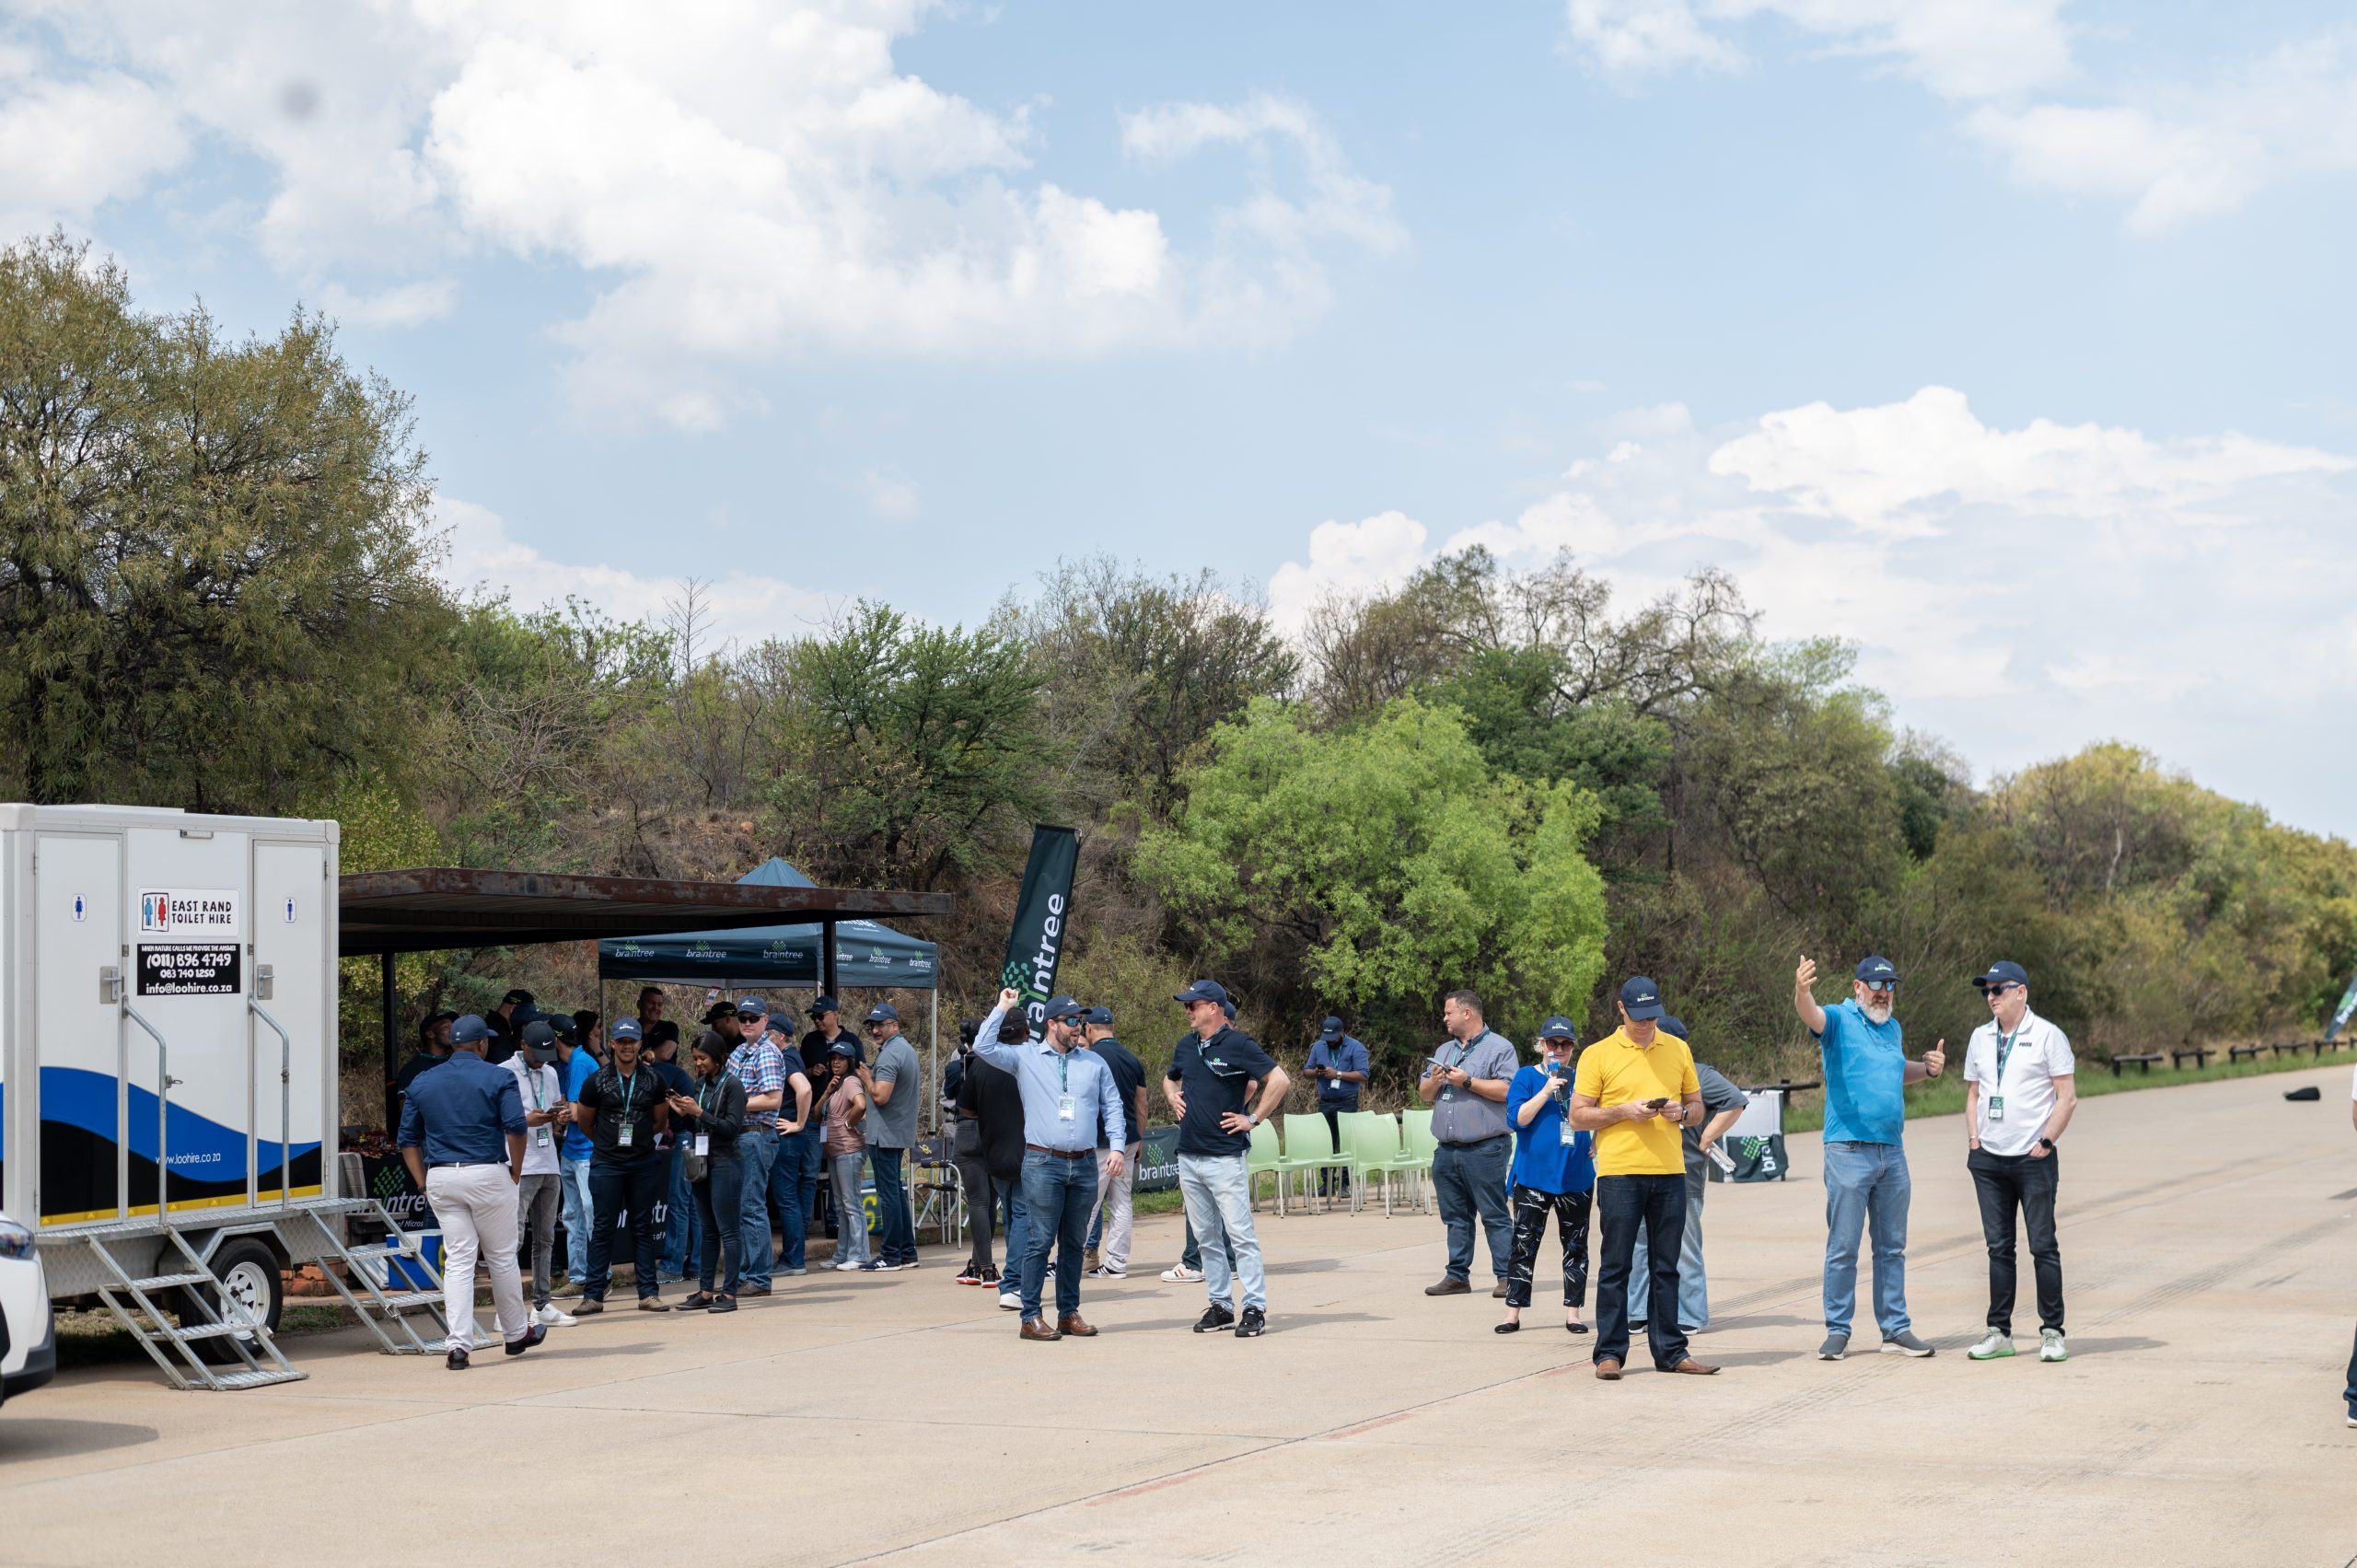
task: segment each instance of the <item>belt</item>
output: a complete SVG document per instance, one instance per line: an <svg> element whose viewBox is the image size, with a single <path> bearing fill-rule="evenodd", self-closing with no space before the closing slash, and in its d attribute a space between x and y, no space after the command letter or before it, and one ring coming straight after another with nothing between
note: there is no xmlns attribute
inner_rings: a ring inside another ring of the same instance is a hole
<svg viewBox="0 0 2357 1568"><path fill-rule="evenodd" d="M1025 1146L1029 1151L1041 1153L1071 1160L1093 1157L1097 1151L1093 1148L1075 1151L1066 1151L1047 1148L1041 1145L1027 1143Z"/></svg>
<svg viewBox="0 0 2357 1568"><path fill-rule="evenodd" d="M1469 1148L1480 1146L1505 1137L1505 1133L1500 1132L1478 1139L1467 1141L1440 1141L1442 1146L1456 1148Z"/></svg>
<svg viewBox="0 0 2357 1568"><path fill-rule="evenodd" d="M489 1166L493 1167L504 1167L505 1161L470 1161L445 1160L429 1162L427 1169L452 1168L462 1168Z"/></svg>

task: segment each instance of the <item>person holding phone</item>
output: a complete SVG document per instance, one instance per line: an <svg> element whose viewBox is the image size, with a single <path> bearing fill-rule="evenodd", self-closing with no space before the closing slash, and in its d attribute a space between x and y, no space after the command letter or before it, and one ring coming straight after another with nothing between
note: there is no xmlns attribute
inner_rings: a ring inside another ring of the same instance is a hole
<svg viewBox="0 0 2357 1568"><path fill-rule="evenodd" d="M1541 1063L1519 1068L1510 1084L1506 1106L1516 1141L1509 1201L1514 1227L1504 1320L1494 1328L1500 1335L1518 1331L1521 1309L1531 1304L1535 1262L1551 1214L1556 1218L1562 1251L1562 1276L1566 1330L1578 1335L1589 1331L1579 1317L1586 1291L1589 1217L1595 1175L1591 1132L1573 1128L1567 1114L1575 1038L1570 1019L1560 1016L1548 1018L1540 1029Z"/></svg>
<svg viewBox="0 0 2357 1568"><path fill-rule="evenodd" d="M1733 1127L1749 1103L1744 1092L1709 1064L1697 1061L1695 1066L1707 1122L1688 1122L1682 1130L1687 1202L1685 1228L1680 1242L1679 1275L1680 1292L1676 1307L1680 1331L1689 1336L1705 1329L1709 1322L1709 1301L1702 1248L1701 1217L1707 1186L1706 1164L1719 1140ZM1648 1325L1652 1307L1648 1236L1641 1233L1632 1258L1629 1308L1632 1332ZM1661 1030L1690 1044L1686 1024L1666 1014L1658 1021Z"/></svg>
<svg viewBox="0 0 2357 1568"><path fill-rule="evenodd" d="M1622 1026L1611 1035L1587 1048L1579 1060L1571 1098L1570 1124L1596 1133L1596 1198L1602 1230L1595 1372L1600 1381L1620 1379L1629 1347L1628 1284L1639 1225L1666 1239L1683 1232L1686 1197L1679 1129L1703 1115L1698 1077L1687 1044L1657 1028L1664 1012L1659 989L1650 978L1639 976L1623 982L1618 1005ZM1660 1372L1711 1376L1720 1369L1693 1358L1671 1312L1655 1311L1646 1327L1655 1366ZM1678 1290L1678 1253L1673 1246L1651 1249L1653 1300L1675 1304Z"/></svg>
<svg viewBox="0 0 2357 1568"><path fill-rule="evenodd" d="M1476 1217L1485 1232L1495 1281L1492 1295L1508 1295L1510 1223L1505 1195L1512 1152L1504 1101L1519 1062L1514 1044L1487 1027L1480 997L1471 990L1452 991L1444 1000L1444 1024L1449 1038L1434 1051L1418 1086L1419 1098L1433 1107L1432 1129L1436 1146L1431 1169L1434 1190L1446 1230L1448 1250L1444 1278L1424 1289L1427 1295L1469 1294Z"/></svg>
<svg viewBox="0 0 2357 1568"><path fill-rule="evenodd" d="M740 1224L742 1168L736 1145L747 1126L746 1090L726 1067L735 1045L709 1029L696 1040L691 1053L694 1082L691 1094L670 1093L667 1101L701 1225L698 1288L681 1302L681 1310L736 1311L742 1260Z"/></svg>

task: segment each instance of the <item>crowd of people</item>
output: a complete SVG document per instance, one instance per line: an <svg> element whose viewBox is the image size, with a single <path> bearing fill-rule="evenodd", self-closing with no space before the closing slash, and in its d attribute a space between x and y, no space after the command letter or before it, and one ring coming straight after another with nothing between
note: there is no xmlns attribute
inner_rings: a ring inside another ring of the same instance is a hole
<svg viewBox="0 0 2357 1568"><path fill-rule="evenodd" d="M400 1147L444 1232L451 1367L469 1365L477 1264L487 1266L505 1350L513 1355L607 1307L621 1251L641 1310L726 1312L815 1266L881 1274L920 1267L910 1182L926 1075L890 1005L871 1007L854 1034L833 996L816 998L799 1038L759 994L713 1003L685 1056L662 989L648 986L626 1019L539 1009L530 993L512 990L491 1014L427 1018L418 1056L402 1068ZM1551 1214L1561 1252L1565 1330L1585 1336L1591 1226L1597 1232L1593 1364L1597 1378L1618 1381L1639 1332L1657 1371L1713 1376L1688 1342L1711 1322L1701 1223L1707 1161L1747 1106L1747 1096L1695 1053L1650 977L1620 987L1617 1028L1582 1050L1567 1016L1546 1019L1532 1063L1489 1025L1476 992L1451 992L1415 1094L1432 1109L1432 1185L1446 1236L1445 1271L1427 1295L1470 1295L1477 1231L1486 1243L1504 1334L1520 1331ZM1145 1067L1118 1039L1111 1009L1061 994L1029 1008L1009 989L988 1017L968 1023L938 1090L972 1243L957 1282L993 1289L1027 1342L1097 1335L1081 1313L1083 1281L1129 1274L1134 1179L1149 1111ZM1902 1137L1905 1087L1945 1070L1945 1041L1910 1060L1896 1013L1898 970L1878 955L1858 964L1848 1000L1820 1006L1811 960L1795 970L1794 1010L1822 1049L1825 1097L1824 1361L1849 1353L1861 1243L1872 1242L1874 1311L1887 1353L1933 1355L1908 1317L1904 1275L1910 1179ZM2055 1214L2060 1142L2075 1109L2074 1061L2064 1033L2029 1010L2027 973L2003 961L1974 979L1991 1013L1966 1049L1968 1157L1990 1258L1990 1309L1973 1360L2012 1356L2017 1221L2032 1253L2043 1361L2066 1359ZM1290 1092L1290 1074L1236 1024L1233 998L1209 979L1175 994L1187 1024L1159 1087L1173 1119L1187 1248L1165 1281L1203 1283L1208 1300L1194 1332L1265 1333L1270 1304L1250 1198L1250 1135ZM1303 1064L1331 1130L1357 1105L1370 1073L1367 1050L1329 1016ZM558 1219L563 1220L565 1272L555 1272ZM862 1172L873 1176L873 1249ZM836 1242L824 1264L810 1247L822 1235ZM675 1304L662 1286L693 1281Z"/></svg>

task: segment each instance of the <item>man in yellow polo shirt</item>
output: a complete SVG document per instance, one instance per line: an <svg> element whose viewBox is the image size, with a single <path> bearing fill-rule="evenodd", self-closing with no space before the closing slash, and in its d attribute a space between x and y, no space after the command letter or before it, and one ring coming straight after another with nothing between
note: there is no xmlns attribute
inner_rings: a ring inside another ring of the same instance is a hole
<svg viewBox="0 0 2357 1568"><path fill-rule="evenodd" d="M1697 1074L1686 1042L1656 1027L1664 1012L1658 986L1646 977L1633 977L1622 985L1619 1005L1621 1026L1614 1034L1589 1046L1579 1058L1570 1104L1571 1124L1594 1132L1597 1179L1596 1206L1602 1230L1595 1360L1596 1377L1619 1381L1629 1349L1628 1287L1633 1249L1641 1223L1652 1237L1677 1237L1683 1233L1686 1200L1681 1127L1704 1116ZM1712 1375L1720 1369L1694 1359L1671 1311L1655 1310L1646 1325L1655 1369L1678 1374ZM1678 1256L1675 1247L1651 1247L1651 1299L1659 1304L1678 1300Z"/></svg>

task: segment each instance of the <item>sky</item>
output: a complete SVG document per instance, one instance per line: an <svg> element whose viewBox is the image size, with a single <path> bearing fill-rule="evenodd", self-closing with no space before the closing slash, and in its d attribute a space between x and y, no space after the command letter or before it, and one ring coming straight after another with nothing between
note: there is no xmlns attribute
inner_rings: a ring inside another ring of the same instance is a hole
<svg viewBox="0 0 2357 1568"><path fill-rule="evenodd" d="M1158 573L1213 567L1293 628L1326 595L1377 592L1444 552L1479 541L1518 568L1570 554L1633 607L1707 565L1734 574L1771 638L1847 637L1899 725L1940 737L1989 778L2114 738L2301 828L2357 837L2356 312L2357 27L2344 6L1990 0L1579 0L1487 5L1189 5L373 0L192 7L176 0L0 0L0 238L64 227L126 264L143 307L205 306L235 330L272 332L301 304L336 318L345 353L413 396L454 587L656 616L688 575L714 581L732 634L795 634L864 598L970 623L1062 558L1105 552Z"/></svg>

